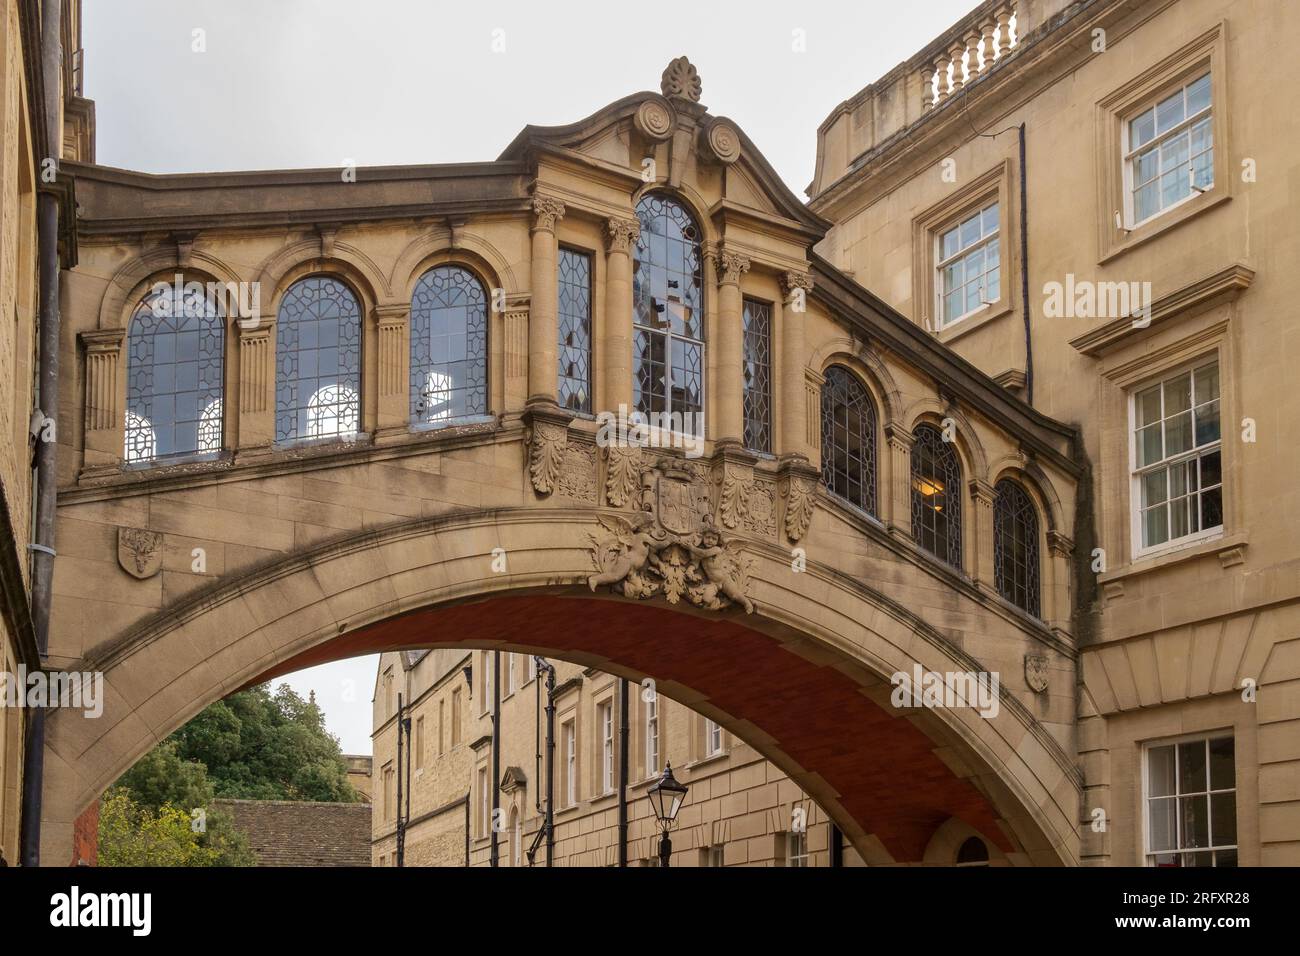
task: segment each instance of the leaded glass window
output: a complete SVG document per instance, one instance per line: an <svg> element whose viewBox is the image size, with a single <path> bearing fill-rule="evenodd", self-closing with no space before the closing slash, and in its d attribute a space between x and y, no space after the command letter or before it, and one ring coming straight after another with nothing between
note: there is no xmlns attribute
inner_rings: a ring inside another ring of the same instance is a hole
<svg viewBox="0 0 1300 956"><path fill-rule="evenodd" d="M559 337L558 347L558 400L561 407L589 414L592 410L591 380L591 258L588 254L562 247L559 251L558 273Z"/></svg>
<svg viewBox="0 0 1300 956"><path fill-rule="evenodd" d="M743 310L743 377L744 442L747 448L755 451L771 453L771 305L745 298Z"/></svg>
<svg viewBox="0 0 1300 956"><path fill-rule="evenodd" d="M276 441L353 436L358 431L360 404L360 356L361 310L357 299L348 286L334 277L322 275L302 279L289 288L280 305L276 325Z"/></svg>
<svg viewBox="0 0 1300 956"><path fill-rule="evenodd" d="M1040 563L1039 532L1037 512L1028 493L1014 481L1003 479L996 484L994 503L994 563L997 588L1002 597L1035 617L1040 617Z"/></svg>
<svg viewBox="0 0 1300 956"><path fill-rule="evenodd" d="M417 424L437 424L487 413L487 299L483 286L472 273L460 266L445 265L432 268L421 277L412 296L410 324L410 398L411 420Z"/></svg>
<svg viewBox="0 0 1300 956"><path fill-rule="evenodd" d="M125 418L124 460L133 464L165 458L217 453L222 447L222 418L224 323L221 312L198 285L159 287L138 306L131 321L127 350L127 410Z"/></svg>
<svg viewBox="0 0 1300 956"><path fill-rule="evenodd" d="M961 501L962 496L960 463L952 443L945 441L939 429L927 424L916 427L911 457L912 506L911 511L913 536L920 546L948 564L960 569L962 564Z"/></svg>
<svg viewBox="0 0 1300 956"><path fill-rule="evenodd" d="M876 515L876 484L877 464L876 411L866 389L849 369L833 364L826 371L821 393L821 436L822 480L827 489L869 514Z"/></svg>
<svg viewBox="0 0 1300 956"><path fill-rule="evenodd" d="M685 431L703 433L704 357L702 254L699 229L688 212L678 203L662 194L645 195L636 207L641 230L634 254L634 292L633 399L637 410L645 414L683 416L674 422Z"/></svg>

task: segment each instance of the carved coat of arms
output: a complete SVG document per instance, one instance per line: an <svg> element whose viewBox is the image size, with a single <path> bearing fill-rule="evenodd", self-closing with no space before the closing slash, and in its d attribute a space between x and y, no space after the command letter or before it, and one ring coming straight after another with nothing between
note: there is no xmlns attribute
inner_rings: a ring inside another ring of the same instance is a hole
<svg viewBox="0 0 1300 956"><path fill-rule="evenodd" d="M1048 660L1046 656L1034 655L1025 655L1024 662L1026 682L1035 693L1043 693L1048 687Z"/></svg>
<svg viewBox="0 0 1300 956"><path fill-rule="evenodd" d="M685 470L654 468L642 472L642 507L629 518L618 515L597 518L606 534L590 535L596 572L587 579L592 591L605 585L624 596L641 599L661 595L672 605L684 601L711 611L737 605L752 614L755 606L747 595L749 560L736 543L728 543L712 522L708 484Z"/></svg>
<svg viewBox="0 0 1300 956"><path fill-rule="evenodd" d="M118 558L120 566L129 574L138 579L146 579L158 573L162 569L163 553L163 533L131 528L118 528Z"/></svg>

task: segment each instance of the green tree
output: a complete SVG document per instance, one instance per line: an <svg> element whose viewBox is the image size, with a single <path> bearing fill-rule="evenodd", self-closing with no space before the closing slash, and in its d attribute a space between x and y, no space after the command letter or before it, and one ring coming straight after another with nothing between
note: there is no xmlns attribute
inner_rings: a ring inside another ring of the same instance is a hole
<svg viewBox="0 0 1300 956"><path fill-rule="evenodd" d="M341 802L356 802L362 799L349 783L338 740L326 731L323 713L312 695L305 700L285 684L272 694L268 685L259 685L211 705L142 758L114 784L100 807L100 864L106 866L251 866L254 860L245 835L236 830L230 817L211 807L213 797ZM193 810L205 809L206 832L194 833L191 825Z"/></svg>

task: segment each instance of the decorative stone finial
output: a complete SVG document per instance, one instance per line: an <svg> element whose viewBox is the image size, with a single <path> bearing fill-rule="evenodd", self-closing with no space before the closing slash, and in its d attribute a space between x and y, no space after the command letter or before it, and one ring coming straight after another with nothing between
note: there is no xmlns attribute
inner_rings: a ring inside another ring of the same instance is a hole
<svg viewBox="0 0 1300 956"><path fill-rule="evenodd" d="M661 91L665 97L685 99L695 103L700 101L702 87L700 78L696 69L684 55L671 61L663 73L661 80Z"/></svg>

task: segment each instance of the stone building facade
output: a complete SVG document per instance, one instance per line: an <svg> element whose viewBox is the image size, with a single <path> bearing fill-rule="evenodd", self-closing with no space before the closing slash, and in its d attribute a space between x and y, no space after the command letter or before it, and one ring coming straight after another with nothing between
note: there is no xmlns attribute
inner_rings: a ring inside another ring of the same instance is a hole
<svg viewBox="0 0 1300 956"><path fill-rule="evenodd" d="M1284 76L1282 51L1300 37L1300 7L1263 0L984 3L913 57L841 104L821 126L810 208L836 223L818 249L958 354L1053 418L1078 425L1093 501L1076 541L1085 565L1076 611L1079 663L1077 749L1085 780L1080 854L1084 862L1131 865L1185 863L1297 864L1300 854L1300 560L1294 530L1298 496L1290 480L1300 437L1287 375L1300 342L1289 318L1297 292L1297 232L1287 214L1299 182L1291 156L1300 139L1297 113L1266 107ZM1015 44L994 58L992 41L1013 15L1020 20Z"/></svg>
<svg viewBox="0 0 1300 956"><path fill-rule="evenodd" d="M50 161L66 158L92 159L93 104L81 97L80 0L62 0L60 88L51 92L59 108L47 116L42 57L48 45L42 35L41 4L32 0L6 0L0 7L0 391L0 672L8 677L0 708L0 858L13 865L19 860L24 764L30 712L8 697L27 673L37 673L42 665L33 617L33 564L29 544L34 538L35 446L42 436L54 438L45 414L33 415L41 405L37 379L38 337L37 193L42 190L70 196L70 182L49 177ZM65 267L75 263L75 232L62 228L60 258ZM62 150L48 150L47 142L61 144ZM45 407L53 414L56 402L46 401Z"/></svg>
<svg viewBox="0 0 1300 956"><path fill-rule="evenodd" d="M396 865L398 816L404 824L405 866L490 866L493 799L497 799L498 866L545 866L544 811L546 796L546 675L530 655L477 652L393 652L381 656L376 687L374 751L382 787L374 803L372 854L374 866ZM629 686L628 736L627 859L631 866L657 866L659 832L646 791L667 765L690 790L672 835L674 866L813 866L860 865L860 858L822 811L788 776L721 726L656 692L653 683ZM558 660L554 720L555 866L611 866L617 862L622 710L618 677ZM501 677L500 794L492 794L492 675L498 665ZM401 752L403 796L398 801L398 694L411 730Z"/></svg>
<svg viewBox="0 0 1300 956"><path fill-rule="evenodd" d="M44 751L43 860L63 862L100 793L137 758L209 703L251 683L343 656L384 651L375 702L374 860L391 861L397 693L425 721L408 862L483 861L484 655L503 653L523 679L503 703L506 859L538 819L528 658L564 661L560 727L573 727L572 794L557 814L557 851L571 864L610 861L604 709L617 679L657 682L664 756L692 777L682 863L722 845L723 862L776 863L794 810L810 800L809 860L830 862L832 820L858 860L875 864L1265 864L1297 861L1296 562L1287 515L1294 448L1284 383L1295 232L1287 208L1295 117L1258 109L1283 86L1279 54L1300 32L1293 6L1254 0L1028 0L982 5L904 64L842 104L822 126L810 204L796 199L738 125L703 106L701 77L684 57L669 63L657 91L631 94L566 127L525 127L494 161L433 166L152 176L95 164L92 111L68 78L60 188L76 187L75 260L64 256L58 424L58 556L47 666L105 675L103 716L51 712ZM24 469L14 456L5 471L7 653L23 657ZM15 264L14 381L32 341ZM629 441L607 430L627 410L671 415ZM634 859L650 854L644 798L632 800ZM23 222L22 176L4 203L6 231ZM705 720L722 727L724 757L707 759ZM19 439L32 402L21 389L8 421ZM433 706L446 704L447 744L432 748ZM648 771L636 729L628 768L639 785ZM898 696L901 675L942 692ZM5 752L5 800L14 792L12 742ZM636 692L629 722L644 729L647 715Z"/></svg>

